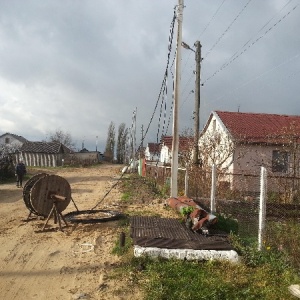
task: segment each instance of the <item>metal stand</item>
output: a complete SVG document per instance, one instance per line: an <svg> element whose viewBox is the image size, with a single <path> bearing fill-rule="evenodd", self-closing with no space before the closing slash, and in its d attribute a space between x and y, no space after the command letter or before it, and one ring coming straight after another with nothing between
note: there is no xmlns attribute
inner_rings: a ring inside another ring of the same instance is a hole
<svg viewBox="0 0 300 300"><path fill-rule="evenodd" d="M43 232L45 228L52 215L53 215L54 219L54 224L57 224L58 221L60 231L63 231L61 224L62 223L61 221L62 219L67 227L68 227L68 224L62 214L58 209L57 207L57 203L61 201L65 201L67 197L63 197L58 195L52 195L51 197L53 200L53 205L51 210L44 225L42 229Z"/></svg>

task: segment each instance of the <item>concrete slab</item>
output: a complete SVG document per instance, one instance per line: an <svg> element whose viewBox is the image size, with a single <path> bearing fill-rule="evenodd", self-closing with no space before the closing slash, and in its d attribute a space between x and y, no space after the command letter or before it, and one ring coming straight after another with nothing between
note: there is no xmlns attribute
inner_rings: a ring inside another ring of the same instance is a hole
<svg viewBox="0 0 300 300"><path fill-rule="evenodd" d="M163 257L161 258L172 259L172 258L176 259L192 261L195 260L201 261L202 260L224 260L229 261L235 263L239 262L239 257L236 251L232 250L204 250L182 249L172 249L149 247L142 247L134 244L134 257L148 256L154 258Z"/></svg>

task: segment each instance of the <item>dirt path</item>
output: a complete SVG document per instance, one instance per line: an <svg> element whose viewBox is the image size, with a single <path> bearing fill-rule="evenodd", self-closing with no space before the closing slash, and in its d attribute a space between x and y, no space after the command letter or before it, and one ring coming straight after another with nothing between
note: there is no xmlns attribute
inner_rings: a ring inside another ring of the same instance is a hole
<svg viewBox="0 0 300 300"><path fill-rule="evenodd" d="M0 257L0 299L47 299L51 300L56 299L142 299L138 291L133 294L126 279L109 279L109 271L118 264L119 258L110 253L120 233L113 222L101 224L86 224L72 225L63 232L56 230L58 226L53 223L53 218L49 222L49 228L54 230L40 232L46 220L33 220L25 222L29 213L22 198L22 191L13 184L0 185L0 242L1 246ZM71 186L73 199L80 210L90 209L101 200L120 175L120 166L112 165L101 165L100 167L94 168L63 169L55 173L68 180ZM117 189L113 189L98 209L108 208L118 210L121 195ZM71 201L64 213L76 210Z"/></svg>

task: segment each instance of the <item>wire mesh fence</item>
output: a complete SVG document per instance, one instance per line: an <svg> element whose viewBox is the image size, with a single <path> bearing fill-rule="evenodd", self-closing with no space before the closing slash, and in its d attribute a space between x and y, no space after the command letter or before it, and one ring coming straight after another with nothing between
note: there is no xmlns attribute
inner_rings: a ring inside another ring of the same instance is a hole
<svg viewBox="0 0 300 300"><path fill-rule="evenodd" d="M212 186L213 179L211 170L205 170L203 168L195 167L186 170L182 169L178 171L178 195L186 195L196 201L202 206L210 212L212 190L215 189L215 213L237 220L238 226L238 233L240 237L247 239L254 244L258 243L259 238L259 216L261 207L262 191L264 195L265 216L263 215L262 241L263 248L267 249L274 248L286 252L295 266L300 266L300 258L297 253L300 246L300 195L299 191L300 181L299 177L278 176L270 171L266 172L266 180L263 187L261 185L261 176L260 172L234 174L234 173L217 172L216 177L215 186ZM147 176L153 178L160 187L164 187L167 194L169 192L170 178L171 171L170 167L156 164L150 165L147 164Z"/></svg>

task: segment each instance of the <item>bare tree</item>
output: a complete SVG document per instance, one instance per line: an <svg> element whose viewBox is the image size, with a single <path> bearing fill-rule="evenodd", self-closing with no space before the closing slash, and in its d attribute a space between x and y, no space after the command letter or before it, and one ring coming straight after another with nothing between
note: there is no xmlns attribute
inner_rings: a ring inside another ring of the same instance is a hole
<svg viewBox="0 0 300 300"><path fill-rule="evenodd" d="M115 146L115 124L112 122L111 122L108 129L108 132L106 144L105 151L104 155L105 155L107 161L113 162L114 158Z"/></svg>
<svg viewBox="0 0 300 300"><path fill-rule="evenodd" d="M210 170L212 164L215 164L219 171L227 169L232 163L233 154L235 149L235 144L228 135L225 135L220 132L216 130L216 131L210 133L200 138L199 149L200 156L201 160L201 164L203 168L207 168Z"/></svg>
<svg viewBox="0 0 300 300"><path fill-rule="evenodd" d="M48 140L51 142L58 142L62 144L72 150L76 149L75 148L75 144L72 139L71 134L60 129L56 129L55 131L49 133L48 136L49 134Z"/></svg>
<svg viewBox="0 0 300 300"><path fill-rule="evenodd" d="M189 193L196 197L209 197L211 188L211 169L213 164L216 166L218 175L220 180L226 182L226 177L225 175L229 167L233 162L233 156L235 149L235 145L228 135L223 135L218 129L213 131L207 131L206 134L201 136L199 140L199 158L200 164L198 165L193 164L191 155L194 144L194 140L190 138L189 151L186 156L186 159L189 176ZM191 136L190 131L187 135Z"/></svg>
<svg viewBox="0 0 300 300"><path fill-rule="evenodd" d="M126 150L126 144L128 132L128 130L126 127L125 123L121 123L119 126L118 130L117 145L117 154L116 152L117 162L121 164L122 164L125 162Z"/></svg>

